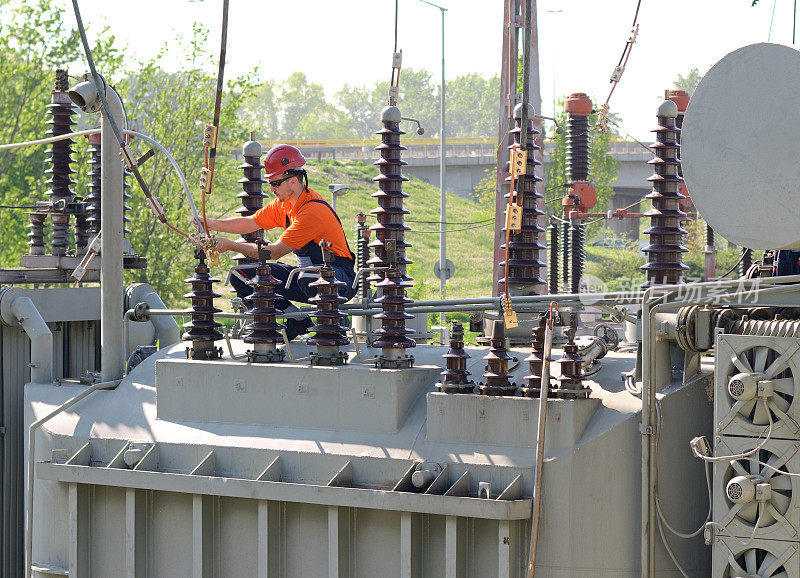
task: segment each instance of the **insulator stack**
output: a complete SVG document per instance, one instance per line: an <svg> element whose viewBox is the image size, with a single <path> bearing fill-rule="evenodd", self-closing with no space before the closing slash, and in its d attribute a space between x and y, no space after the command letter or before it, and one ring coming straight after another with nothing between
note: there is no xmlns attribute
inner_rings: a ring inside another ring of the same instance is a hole
<svg viewBox="0 0 800 578"><path fill-rule="evenodd" d="M735 334L757 336L784 337L789 337L796 338L800 337L800 320L783 320L779 319L771 320L761 320L749 319L745 317L732 323L730 327L726 328L725 332Z"/></svg>
<svg viewBox="0 0 800 578"><path fill-rule="evenodd" d="M687 231L681 227L680 221L686 219L686 213L679 208L680 199L687 198L678 191L683 179L678 175L679 157L678 128L675 123L678 112L675 102L667 100L660 105L657 112L659 125L656 129L656 142L650 147L654 150L655 158L647 163L654 165L655 173L646 180L653 182L653 191L645 197L653 202L652 209L645 213L644 217L651 217L651 226L643 232L650 236L650 243L642 250L648 255L648 263L640 268L647 273L647 279L641 288L647 288L655 284L678 284L681 280L683 271L689 268L682 263L681 254L689 250L682 245L683 236Z"/></svg>
<svg viewBox="0 0 800 578"><path fill-rule="evenodd" d="M378 360L378 366L386 368L409 367L413 364L414 357L405 355L404 350L408 348L415 347L416 343L407 336L414 331L405 327L406 320L414 317L405 311L405 307L414 301L406 296L406 289L412 285L405 280L398 267L392 266L385 274L385 278L376 285L381 292L381 296L375 301L381 305L382 312L373 317L381 322L381 327L374 331L375 338L372 343L372 347L381 348L382 352Z"/></svg>
<svg viewBox="0 0 800 578"><path fill-rule="evenodd" d="M89 151L90 156L89 163L91 168L87 174L90 178L88 186L88 194L84 197L85 207L87 218L88 232L90 236L95 236L100 232L101 226L101 207L102 203L101 194L101 136L98 132L97 134L88 135Z"/></svg>
<svg viewBox="0 0 800 578"><path fill-rule="evenodd" d="M206 263L205 251L197 248L193 257L198 261L193 276L184 281L191 284L193 290L182 297L191 299L191 306L184 311L191 316L191 321L182 326L187 330L182 336L182 341L192 341L192 346L186 349L187 357L195 359L218 359L221 355L221 349L214 346L214 342L223 338L222 333L217 329L223 325L214 320L214 314L222 311L214 306L213 299L221 296L213 290L212 283L220 281L210 276L210 271Z"/></svg>
<svg viewBox="0 0 800 578"><path fill-rule="evenodd" d="M553 396L561 398L587 398L591 390L583 385L583 381L585 377L583 373L583 360L578 352L578 347L575 343L573 334L570 332L569 341L563 345L563 355L558 361L561 371L561 375L558 379L559 385L553 392Z"/></svg>
<svg viewBox="0 0 800 578"><path fill-rule="evenodd" d="M264 250L263 258L256 269L256 275L247 283L254 288L248 302L253 306L246 312L253 317L253 322L245 326L244 330L248 334L243 338L244 343L253 344L253 350L248 352L248 359L253 362L280 362L284 360L285 351L276 349L277 344L283 341L280 331L284 327L276 322L276 316L279 311L275 306L276 297L275 288L282 283L273 277L268 263L269 257L269 252Z"/></svg>
<svg viewBox="0 0 800 578"><path fill-rule="evenodd" d="M403 205L408 194L403 191L403 182L409 180L402 175L402 166L407 164L400 156L405 147L400 144L400 135L405 134L399 127L401 112L396 106L387 106L382 110L381 117L383 128L377 133L381 135L381 144L376 147L382 157L374 163L379 169L380 174L372 180L378 183L379 190L371 195L377 199L378 207L372 210L377 222L369 229L375 232L375 238L369 245L374 251L375 256L367 264L376 267L389 267L388 271L379 271L369 277L370 282L380 281L375 285L383 292L376 302L381 304L382 312L374 317L381 320L381 327L374 332L376 338L372 345L383 350L377 362L380 367L410 367L413 363L413 356L406 356L403 351L417 344L406 336L414 331L405 328L406 320L414 317L405 312L405 307L414 301L406 297L406 289L411 286L412 279L406 275L406 266L412 262L406 258L406 248L411 246L405 240L405 231L410 229L404 223L404 217L408 212Z"/></svg>
<svg viewBox="0 0 800 578"><path fill-rule="evenodd" d="M513 359L508 353L505 343L505 328L503 320L493 320L492 331L490 339L490 349L487 355L482 358L487 361L486 370L482 376L486 381L478 387L482 395L515 395L517 386L510 382L511 374L508 370L509 364Z"/></svg>
<svg viewBox="0 0 800 578"><path fill-rule="evenodd" d="M714 232L713 228L708 224L706 224L705 234L706 240L706 246L709 248L713 248L715 243Z"/></svg>
<svg viewBox="0 0 800 578"><path fill-rule="evenodd" d="M75 237L76 255L85 254L89 240L88 225L87 219L85 213L77 213L75 216Z"/></svg>
<svg viewBox="0 0 800 578"><path fill-rule="evenodd" d="M56 208L57 213L52 214L51 247L51 254L58 256L66 256L69 245L69 226L70 218L66 206L74 201L75 194L72 188L75 184L72 174L76 171L71 168L74 139L66 139L53 142L47 150L49 167L44 172L51 175L47 182L52 189L46 193L51 203L61 202L62 207ZM75 113L75 109L67 93L68 85L67 70L58 69L56 73L55 87L51 94L51 103L47 107L50 118L46 123L50 128L46 131L47 136L57 136L71 133L75 122L72 117Z"/></svg>
<svg viewBox="0 0 800 578"><path fill-rule="evenodd" d="M125 164L123 167L123 188L122 186L123 194L123 236L127 239L131 233L130 227L131 218L127 215L131 209L128 203L132 197L129 191L132 186L128 180L128 179L132 174Z"/></svg>
<svg viewBox="0 0 800 578"><path fill-rule="evenodd" d="M569 284L570 258L570 236L569 232L570 226L570 222L563 222L561 225L562 254L561 259L561 279L562 283L565 287Z"/></svg>
<svg viewBox="0 0 800 578"><path fill-rule="evenodd" d="M263 183L261 158L263 150L261 144L254 140L255 134L251 133L250 140L243 145L242 150L244 161L237 167L243 170L243 177L237 181L242 185L242 192L235 198L240 199L242 206L235 211L240 216L250 216L263 207L264 199L267 195L263 191ZM263 230L260 229L250 233L241 234L241 242L256 243L258 238L263 240ZM240 253L233 257L239 264L252 263L257 261Z"/></svg>
<svg viewBox="0 0 800 578"><path fill-rule="evenodd" d="M316 324L310 329L315 334L305 342L309 345L316 346L317 352L311 354L311 361L313 365L341 365L347 362L347 355L338 348L349 343L346 333L347 329L341 322L347 316L339 311L339 305L348 300L340 295L340 289L347 285L335 277L335 271L330 264L333 260L333 254L324 246L329 244L321 242L325 264L320 271L320 278L310 284L316 291L316 295L308 301L317 306L313 315L316 319Z"/></svg>
<svg viewBox="0 0 800 578"><path fill-rule="evenodd" d="M45 242L44 244L45 228L47 215L43 213L29 213L29 220L30 222L28 226L29 230L28 237L29 255L45 255Z"/></svg>
<svg viewBox="0 0 800 578"><path fill-rule="evenodd" d="M752 253L752 249L741 247L741 260L739 268L739 276L745 276L748 271L753 264Z"/></svg>
<svg viewBox="0 0 800 578"><path fill-rule="evenodd" d="M569 291L574 294L580 293L580 283L584 266L584 250L585 226L579 223L570 226L569 232L570 240L570 256Z"/></svg>
<svg viewBox="0 0 800 578"><path fill-rule="evenodd" d="M366 224L366 215L360 212L357 216L357 230L356 253L356 269L362 269L368 266L367 263L369 259L369 230ZM362 299L368 299L370 295L370 282L363 276L359 276L357 290Z"/></svg>
<svg viewBox="0 0 800 578"><path fill-rule="evenodd" d="M557 221L551 220L548 230L549 252L548 277L549 291L550 294L556 294L559 290L559 229Z"/></svg>
<svg viewBox="0 0 800 578"><path fill-rule="evenodd" d="M403 278L408 281L413 280L406 275L406 266L412 262L406 258L406 248L412 246L405 239L405 231L411 229L404 224L404 217L409 211L404 208L404 199L409 195L403 191L403 182L409 180L402 173L402 167L408 163L401 159L401 152L407 148L400 144L400 136L406 133L400 129L401 113L396 106L386 106L381 113L382 128L378 133L381 137L381 144L376 147L380 154L380 159L374 163L379 169L380 174L372 180L378 183L379 190L371 195L378 201L378 207L370 212L376 216L377 223L369 228L375 232L375 238L369 245L374 251L375 256L367 262L370 266L387 267L390 261L385 245L387 240L393 240L395 244L395 254L393 259ZM376 272L369 277L369 281L374 282L380 281L384 276L383 272Z"/></svg>
<svg viewBox="0 0 800 578"><path fill-rule="evenodd" d="M521 229L517 231L511 230L507 232L508 245L507 252L507 270L508 280L504 277L498 280L501 286L500 292L505 291L507 282L508 292L513 295L532 295L536 293L536 287L547 283L540 277L540 270L547 265L540 258L540 252L546 248L539 242L539 235L545 231L539 224L539 217L544 214L537 206L537 200L544 197L536 191L536 183L542 180L535 172L535 167L543 164L534 157L539 148L535 143L535 136L540 132L533 128L532 120L535 115L534 107L528 104L526 143L521 143L522 124L522 103L514 108L515 128L510 131L515 142L509 149L526 150L527 154L525 174L517 176L515 180L510 176L505 179L507 183L515 182L515 202L521 206ZM506 261L500 261L501 270L505 270ZM501 250L506 250L506 244L501 244ZM510 191L506 196L507 200L512 196ZM509 162L509 174L512 169ZM505 226L502 231L506 233Z"/></svg>
<svg viewBox="0 0 800 578"><path fill-rule="evenodd" d="M527 382L526 386L520 387L520 391L523 396L530 397L539 397L541 390L541 380L544 362L544 354L546 322L546 317L541 315L538 326L533 329L531 345L532 350L530 355L524 361L529 363L529 374L523 377Z"/></svg>
<svg viewBox="0 0 800 578"><path fill-rule="evenodd" d="M464 332L463 325L455 320L451 325L449 348L448 352L442 356L446 364L446 369L441 374L440 382L435 385L444 393L472 393L476 384L468 378L470 374L466 368L467 361L470 357L464 350Z"/></svg>
<svg viewBox="0 0 800 578"><path fill-rule="evenodd" d="M565 106L569 118L566 145L566 160L568 171L568 181L573 182L590 180L590 139L589 118L592 108L592 102L585 93L573 93L566 99Z"/></svg>
<svg viewBox="0 0 800 578"><path fill-rule="evenodd" d="M681 129L690 98L689 94L684 89L670 89L667 93L667 98L676 104L677 110L677 116L675 122L675 124L679 130ZM678 173L680 177L683 177L682 166L679 164L678 169ZM680 132L678 132L676 140L680 146Z"/></svg>

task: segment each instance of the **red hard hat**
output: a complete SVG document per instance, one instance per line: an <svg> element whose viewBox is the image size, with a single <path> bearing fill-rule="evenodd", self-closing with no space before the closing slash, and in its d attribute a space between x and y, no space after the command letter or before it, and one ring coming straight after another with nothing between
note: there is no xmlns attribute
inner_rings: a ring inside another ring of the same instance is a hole
<svg viewBox="0 0 800 578"><path fill-rule="evenodd" d="M299 168L305 165L306 161L300 150L293 146L284 144L280 144L271 148L266 154L264 161L264 165L266 173L266 179L270 179L274 176L282 173L289 169Z"/></svg>

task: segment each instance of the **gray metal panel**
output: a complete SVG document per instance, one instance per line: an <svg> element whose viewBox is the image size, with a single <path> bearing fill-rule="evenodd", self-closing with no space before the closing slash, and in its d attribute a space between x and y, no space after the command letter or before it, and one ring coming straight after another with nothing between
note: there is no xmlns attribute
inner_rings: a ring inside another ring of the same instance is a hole
<svg viewBox="0 0 800 578"><path fill-rule="evenodd" d="M23 385L30 377L30 342L20 327L1 327L0 332L0 340L2 344L0 395L2 399L2 421L0 425L5 428L4 433L0 438L2 445L0 468L2 505L2 526L0 526L0 576L18 576L22 574L24 566L23 555L24 501L23 478L24 474L22 448L24 440L23 417Z"/></svg>

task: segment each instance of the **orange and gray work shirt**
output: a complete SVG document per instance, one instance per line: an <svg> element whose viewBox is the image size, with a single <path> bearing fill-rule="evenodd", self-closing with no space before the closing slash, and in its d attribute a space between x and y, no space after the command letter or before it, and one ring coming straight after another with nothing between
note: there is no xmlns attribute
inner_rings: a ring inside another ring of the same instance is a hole
<svg viewBox="0 0 800 578"><path fill-rule="evenodd" d="M298 266L303 267L323 264L322 255L319 244L322 239L332 244L331 248L336 256L336 265L353 268L355 258L348 245L341 221L331 206L319 195L319 194L306 187L295 205L290 202L282 202L276 199L255 213L253 217L256 224L264 230L284 228L278 240L291 247L296 255Z"/></svg>

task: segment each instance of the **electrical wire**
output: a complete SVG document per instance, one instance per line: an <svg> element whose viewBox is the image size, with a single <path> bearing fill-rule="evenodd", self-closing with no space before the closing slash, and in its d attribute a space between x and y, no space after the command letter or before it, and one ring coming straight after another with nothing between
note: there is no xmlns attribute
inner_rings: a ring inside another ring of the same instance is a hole
<svg viewBox="0 0 800 578"><path fill-rule="evenodd" d="M469 230L481 228L489 226L493 224L493 221L478 225L473 226L456 229L447 230L446 233L451 233ZM418 231L413 229L406 232L411 235L412 233L419 234L439 234L442 232L438 230L434 231Z"/></svg>
<svg viewBox="0 0 800 578"><path fill-rule="evenodd" d="M0 209L35 209L39 207L36 205L21 205L17 206L13 205L0 205Z"/></svg>
<svg viewBox="0 0 800 578"><path fill-rule="evenodd" d="M219 129L220 115L223 86L227 40L228 16L229 0L223 0L223 8L221 38L221 44L218 68L218 72L213 119L212 123L214 127L214 137L210 147L207 147L207 158L206 167L208 170L208 190L203 192L201 196L202 215L203 219L202 223L204 231L207 237L210 237L210 232L207 225L206 208L206 196L211 194L213 190L217 144Z"/></svg>
<svg viewBox="0 0 800 578"><path fill-rule="evenodd" d="M77 25L84 51L90 70L93 82L101 102L103 110L111 128L115 135L126 163L130 169L145 196L157 219L166 225L171 229L187 238L191 238L186 234L169 223L165 214L158 202L153 196L137 167L135 159L131 158L129 149L110 109L105 93L105 89L101 84L90 49L77 0L72 0ZM199 219L195 208L194 212L195 217ZM194 203L190 200L190 204L194 207Z"/></svg>
<svg viewBox="0 0 800 578"><path fill-rule="evenodd" d="M30 146L34 146L51 143L75 137L93 134L97 134L101 132L101 128L95 128L74 132L36 140L4 144L0 145L0 151L5 150L10 150Z"/></svg>
<svg viewBox="0 0 800 578"><path fill-rule="evenodd" d="M726 277L739 267L738 266L742 263L743 259L744 261L745 254L743 251L739 259L730 269L720 276L713 280L717 281L721 280Z"/></svg>
<svg viewBox="0 0 800 578"><path fill-rule="evenodd" d="M438 221L413 220L409 219L404 219L404 222L430 224L460 225L469 225L482 224L492 222L494 222L495 218L485 219L485 220L469 222Z"/></svg>

